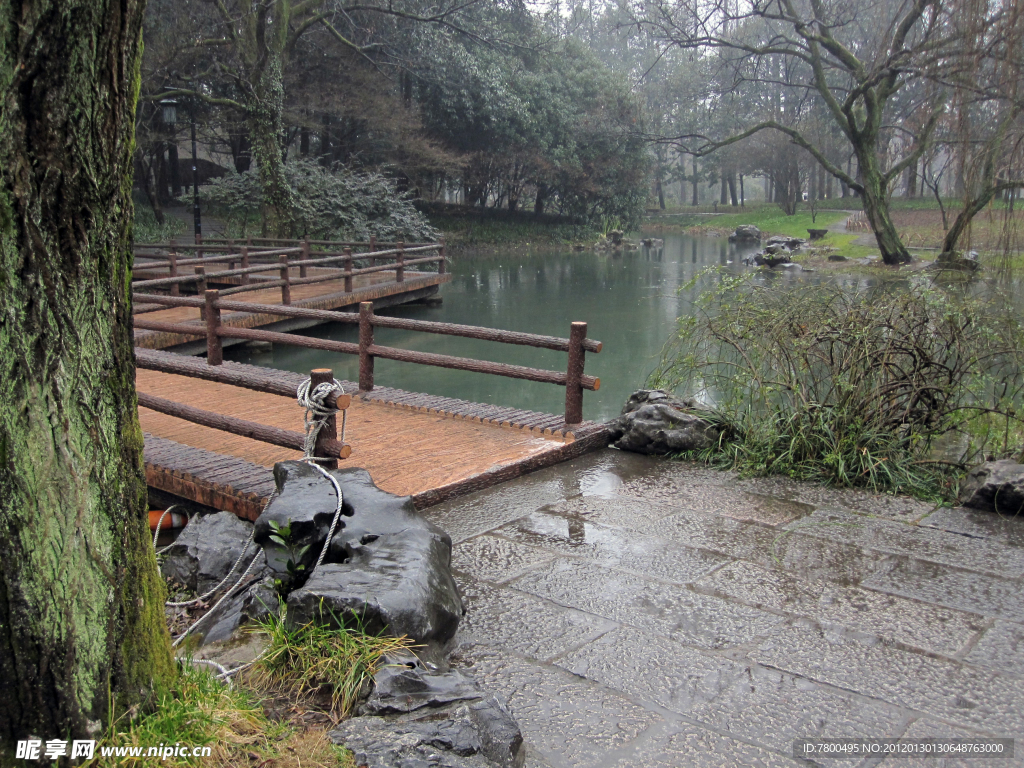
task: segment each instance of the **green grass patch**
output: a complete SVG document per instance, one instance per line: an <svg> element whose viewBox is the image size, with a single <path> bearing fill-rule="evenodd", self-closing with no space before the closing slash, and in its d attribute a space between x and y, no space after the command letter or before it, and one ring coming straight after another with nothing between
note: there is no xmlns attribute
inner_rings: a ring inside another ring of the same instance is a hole
<svg viewBox="0 0 1024 768"><path fill-rule="evenodd" d="M290 627L279 617L271 617L260 625L260 631L267 635L270 644L245 679L258 690L284 692L297 701L308 701L325 689L330 689L332 714L339 719L347 716L358 699L365 684L369 682L383 661L384 656L409 649L412 644L408 639L364 634L356 629L345 628L337 629L311 623L300 627Z"/></svg>
<svg viewBox="0 0 1024 768"><path fill-rule="evenodd" d="M97 755L102 747L125 748L143 748L143 756L100 757L92 765L150 765L156 762L168 765L238 765L237 758L250 752L269 759L279 753L279 744L289 737L291 730L284 725L270 721L257 700L251 694L239 689L230 689L204 668L184 664L174 686L156 692L149 712L141 715L132 712L109 724L106 735L99 743ZM178 744L190 747L211 746L210 757L170 757L158 760L144 753L150 748Z"/></svg>

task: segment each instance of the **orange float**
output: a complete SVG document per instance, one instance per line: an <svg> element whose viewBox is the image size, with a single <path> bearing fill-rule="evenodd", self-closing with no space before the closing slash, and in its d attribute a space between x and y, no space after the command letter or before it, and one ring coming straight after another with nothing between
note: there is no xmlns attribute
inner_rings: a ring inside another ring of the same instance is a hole
<svg viewBox="0 0 1024 768"><path fill-rule="evenodd" d="M188 516L178 512L170 512L165 515L164 510L151 510L149 513L149 525L151 531L156 531L159 522L161 531L166 530L183 528L188 522ZM161 516L163 516L163 522L160 523Z"/></svg>

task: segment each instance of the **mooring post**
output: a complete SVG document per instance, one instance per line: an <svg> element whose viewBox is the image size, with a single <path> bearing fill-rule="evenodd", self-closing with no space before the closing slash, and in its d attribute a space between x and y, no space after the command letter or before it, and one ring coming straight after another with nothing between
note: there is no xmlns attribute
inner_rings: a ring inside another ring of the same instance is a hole
<svg viewBox="0 0 1024 768"><path fill-rule="evenodd" d="M398 251L396 261L396 282L404 282L404 243L400 241L397 245Z"/></svg>
<svg viewBox="0 0 1024 768"><path fill-rule="evenodd" d="M309 260L311 251L308 234L305 235L301 246L302 250L300 258L302 262ZM303 264L300 267L300 278L304 278L307 277L307 265Z"/></svg>
<svg viewBox="0 0 1024 768"><path fill-rule="evenodd" d="M246 269L250 266L249 257L249 249L247 245L241 249L241 260L242 268ZM241 277L241 285L248 285L250 281L249 274L245 272Z"/></svg>
<svg viewBox="0 0 1024 768"><path fill-rule="evenodd" d="M338 459L329 455L324 446L327 441L337 440L337 427L336 416L332 414L324 419L323 424L318 433L314 447L314 457L321 459L316 463L328 470L338 469ZM334 378L332 369L313 369L310 374L310 391L314 390L319 384L328 383L333 383Z"/></svg>
<svg viewBox="0 0 1024 768"><path fill-rule="evenodd" d="M215 289L211 289L204 292L207 351L207 364L216 366L223 364L223 351L221 339L217 332L221 324L221 313L218 305L219 291Z"/></svg>
<svg viewBox="0 0 1024 768"><path fill-rule="evenodd" d="M566 387L565 412L565 424L580 424L583 420L583 389L582 382L585 364L585 352L583 344L587 334L587 322L572 322L569 339Z"/></svg>
<svg viewBox="0 0 1024 768"><path fill-rule="evenodd" d="M359 306L359 353L360 357L359 376L359 390L367 392L374 389L374 357L369 351L374 342L373 319L373 302L361 302Z"/></svg>
<svg viewBox="0 0 1024 768"><path fill-rule="evenodd" d="M348 257L344 262L345 273L344 280L344 291L350 294L353 290L353 279L352 272L353 268L352 249L351 247L345 247L342 252Z"/></svg>
<svg viewBox="0 0 1024 768"><path fill-rule="evenodd" d="M445 239L442 237L440 241L440 247L439 252L440 260L438 264L438 273L443 275L446 271L446 246Z"/></svg>
<svg viewBox="0 0 1024 768"><path fill-rule="evenodd" d="M290 286L290 277L289 260L287 254L283 254L278 257L281 264L280 278L283 282L281 287L282 305L291 305Z"/></svg>

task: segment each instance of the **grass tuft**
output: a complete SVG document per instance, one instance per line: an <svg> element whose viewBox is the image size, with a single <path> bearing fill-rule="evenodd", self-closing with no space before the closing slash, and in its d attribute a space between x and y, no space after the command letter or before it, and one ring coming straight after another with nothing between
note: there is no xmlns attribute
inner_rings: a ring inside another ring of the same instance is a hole
<svg viewBox="0 0 1024 768"><path fill-rule="evenodd" d="M412 648L412 642L406 638L365 635L357 629L336 629L310 623L300 627L290 627L281 619L273 616L260 625L260 631L267 635L270 644L246 678L247 683L262 691L284 691L297 701L308 701L326 689L330 690L332 715L338 719L346 717L379 667L384 656Z"/></svg>

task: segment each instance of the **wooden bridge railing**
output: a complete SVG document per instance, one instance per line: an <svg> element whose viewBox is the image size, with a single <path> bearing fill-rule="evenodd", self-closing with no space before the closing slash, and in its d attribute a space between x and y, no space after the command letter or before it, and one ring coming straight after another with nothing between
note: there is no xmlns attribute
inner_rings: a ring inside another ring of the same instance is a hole
<svg viewBox="0 0 1024 768"><path fill-rule="evenodd" d="M171 323L135 318L135 328L207 338L207 366L219 366L223 361L222 339L229 338L270 342L359 356L359 390L366 392L374 389L374 360L379 358L495 375L558 385L566 387L565 424L577 424L583 421L583 390L599 390L600 379L584 373L586 351L601 352L602 342L586 338L587 323L572 322L569 338L563 338L463 325L378 316L374 315L371 301L361 303L359 314L285 306L257 304L224 300L217 290L206 290L202 299L136 293L134 301L170 306L189 306L201 309L205 322L204 327L188 323ZM449 335L563 351L569 356L566 371L555 371L502 363L381 346L374 342L374 331L376 327ZM221 322L222 310L269 314L355 324L359 325L359 343L341 342L262 330L231 327Z"/></svg>
<svg viewBox="0 0 1024 768"><path fill-rule="evenodd" d="M352 293L355 276L394 271L396 282L404 282L407 268L436 263L439 275L445 273L446 261L443 242L409 247L399 243L396 248L354 254L349 247L340 253L318 253L311 256L308 247L257 251L252 254L245 248L239 253L181 260L170 254L159 256L169 261L169 276L135 281L132 289L168 288L172 296L180 295L180 285L194 283L199 294L206 290L209 280L241 277L241 285L221 290L223 296L277 287L281 288L282 304L291 304L291 286L327 282L344 279L344 292ZM206 273L207 264L229 262L228 269ZM307 276L307 267L329 268L324 274ZM275 257L277 261L251 266L251 255L262 260ZM178 268L193 265L194 274L178 275ZM369 267L355 268L355 262L365 260L371 262ZM434 252L438 254L409 259L408 255ZM278 272L278 279L262 277L265 272ZM291 276L291 270L297 266L300 270L297 278ZM140 313L159 310L159 308L140 308ZM237 269L233 267L233 261L238 261L243 265ZM384 259L389 263L377 264L378 259ZM301 257L297 260L289 260L295 254ZM341 268L330 268L340 262Z"/></svg>

